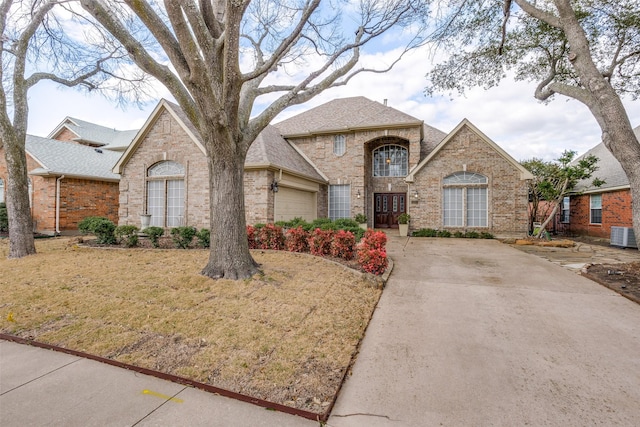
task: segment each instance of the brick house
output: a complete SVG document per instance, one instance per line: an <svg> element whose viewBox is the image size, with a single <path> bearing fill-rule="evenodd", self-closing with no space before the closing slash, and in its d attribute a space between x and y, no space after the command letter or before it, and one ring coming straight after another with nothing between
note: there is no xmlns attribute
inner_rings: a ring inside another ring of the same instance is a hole
<svg viewBox="0 0 640 427"><path fill-rule="evenodd" d="M119 176L111 172L111 168L120 156L118 152L96 149L75 143L28 135L25 143L29 183L29 194L34 225L34 231L43 234L71 234L77 232L78 223L87 216L105 216L117 222L118 204L118 186ZM0 147L0 201L4 201L7 170L3 151Z"/></svg>
<svg viewBox="0 0 640 427"><path fill-rule="evenodd" d="M598 169L591 179L579 182L574 188L572 194L564 199L559 215L558 222L567 233L602 238L610 238L612 226L627 227L632 227L632 212L630 187L628 179L620 164L604 145L600 143L583 155L595 155L598 159ZM592 182L595 177L605 181L601 187L593 187ZM636 136L640 139L640 125L634 129Z"/></svg>
<svg viewBox="0 0 640 427"><path fill-rule="evenodd" d="M405 113L363 97L334 100L266 128L251 146L245 165L246 223L270 222L300 217L310 221L318 217L351 218L360 213L367 215L369 227L396 228L398 216L405 211L411 215L411 228L446 228L452 231L474 229L499 234L525 234L527 229L527 181L532 176L510 156L469 122L465 120L450 133L446 134ZM152 225L168 227L186 224L200 228L209 226L207 163L198 133L177 105L163 99L112 170L120 176L119 223L140 225L140 214L151 214Z"/></svg>

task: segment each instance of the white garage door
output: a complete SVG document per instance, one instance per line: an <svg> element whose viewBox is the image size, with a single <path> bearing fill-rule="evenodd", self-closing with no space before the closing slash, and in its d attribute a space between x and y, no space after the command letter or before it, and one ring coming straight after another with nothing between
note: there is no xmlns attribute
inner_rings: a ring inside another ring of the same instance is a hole
<svg viewBox="0 0 640 427"><path fill-rule="evenodd" d="M285 221L300 217L307 221L312 221L317 218L316 199L316 193L312 192L285 187L280 187L275 197L275 221Z"/></svg>

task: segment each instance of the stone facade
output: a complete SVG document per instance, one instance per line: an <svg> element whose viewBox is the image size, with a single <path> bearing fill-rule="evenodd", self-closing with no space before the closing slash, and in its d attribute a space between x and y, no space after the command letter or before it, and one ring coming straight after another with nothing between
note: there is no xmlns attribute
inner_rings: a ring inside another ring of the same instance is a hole
<svg viewBox="0 0 640 427"><path fill-rule="evenodd" d="M443 218L443 179L451 174L463 171L480 174L487 177L488 221L487 227L477 227L476 231L485 231L499 235L523 235L527 233L528 218L527 214L528 204L527 181L522 179L520 170L498 152L470 127L464 125L437 152L415 176L415 181L410 185L409 196L410 231L422 228L443 229L454 231L462 231L474 229L473 227L444 227ZM413 197L416 191L419 197Z"/></svg>
<svg viewBox="0 0 640 427"><path fill-rule="evenodd" d="M369 221L369 226L373 228L373 194L383 192L407 192L407 185L404 181L404 177L373 177L373 150L381 146L390 144L397 145L407 148L409 152L409 170L417 165L420 160L420 144L422 137L421 126L410 127L351 131L347 133L336 133L322 134L298 138L290 138L289 141L297 146L329 180L329 185L342 185L349 184L351 193L351 215L352 219L356 214L364 213ZM328 217L328 195L326 189L319 192L318 209L318 217ZM334 139L338 135L345 135L346 147L344 154L338 155L333 153Z"/></svg>

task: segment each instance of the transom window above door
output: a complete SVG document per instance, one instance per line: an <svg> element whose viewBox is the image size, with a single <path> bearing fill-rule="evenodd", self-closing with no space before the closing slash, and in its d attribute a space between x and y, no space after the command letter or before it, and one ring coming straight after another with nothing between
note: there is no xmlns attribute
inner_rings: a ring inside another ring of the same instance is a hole
<svg viewBox="0 0 640 427"><path fill-rule="evenodd" d="M402 146L396 145L385 145L378 148L373 151L373 176L377 177L398 176L396 177L406 176L408 172L408 150Z"/></svg>

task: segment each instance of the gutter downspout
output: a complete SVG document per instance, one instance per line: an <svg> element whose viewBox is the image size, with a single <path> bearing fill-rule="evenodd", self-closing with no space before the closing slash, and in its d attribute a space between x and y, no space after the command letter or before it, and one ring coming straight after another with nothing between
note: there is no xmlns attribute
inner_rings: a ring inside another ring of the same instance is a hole
<svg viewBox="0 0 640 427"><path fill-rule="evenodd" d="M56 235L60 235L60 193L61 183L60 185L61 180L65 178L65 175L62 175L56 179L56 205L55 228L55 233Z"/></svg>

